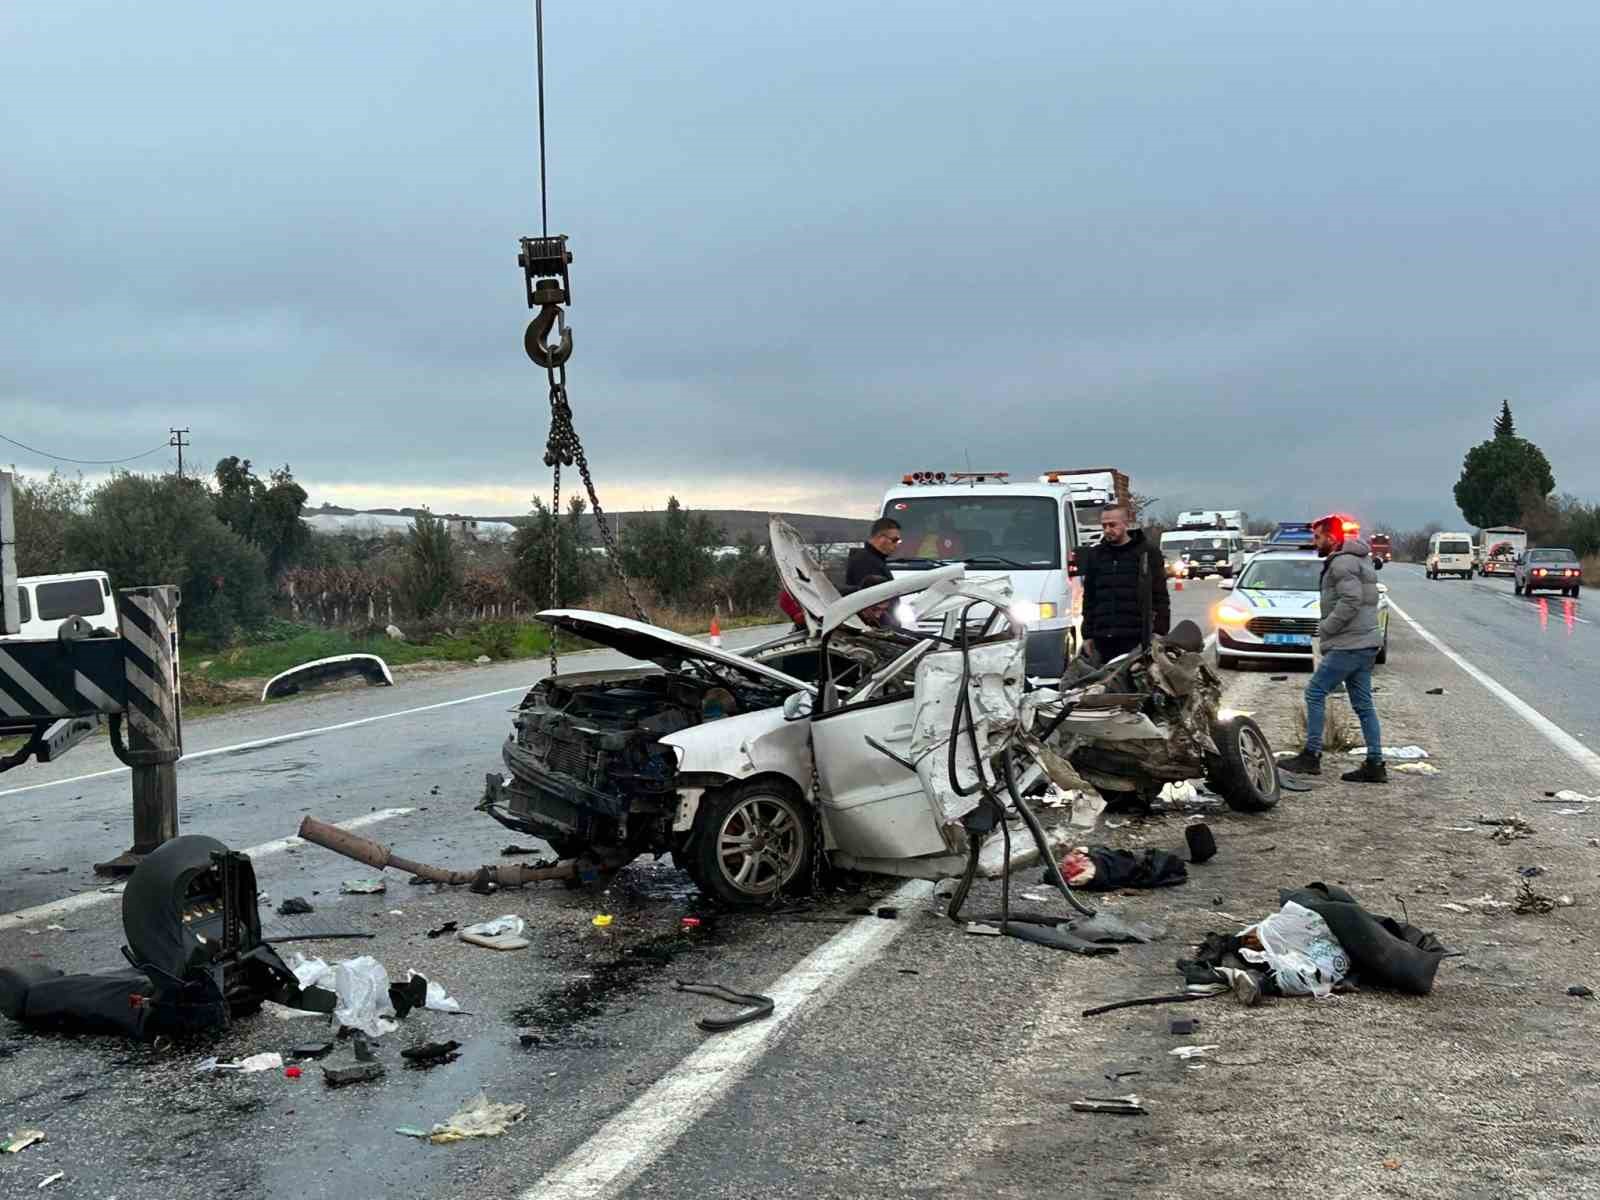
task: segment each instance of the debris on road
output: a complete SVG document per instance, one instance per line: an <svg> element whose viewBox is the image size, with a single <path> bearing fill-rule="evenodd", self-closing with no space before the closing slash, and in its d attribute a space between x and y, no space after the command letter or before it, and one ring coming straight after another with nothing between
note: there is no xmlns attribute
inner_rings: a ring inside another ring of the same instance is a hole
<svg viewBox="0 0 1600 1200"><path fill-rule="evenodd" d="M506 857L528 855L533 855L539 852L537 847L525 847L514 844L510 844L502 848L500 852L501 856Z"/></svg>
<svg viewBox="0 0 1600 1200"><path fill-rule="evenodd" d="M452 1040L445 1042L426 1042L400 1050L401 1057L406 1060L410 1069L427 1069L456 1061L459 1057L458 1051L462 1044Z"/></svg>
<svg viewBox="0 0 1600 1200"><path fill-rule="evenodd" d="M311 1060L323 1058L333 1050L334 1044L331 1040L312 1043L304 1043L293 1047L290 1053L292 1057L298 1060Z"/></svg>
<svg viewBox="0 0 1600 1200"><path fill-rule="evenodd" d="M466 1139L498 1136L504 1134L510 1126L522 1120L527 1112L527 1104L490 1102L485 1094L481 1094L466 1104L445 1122L434 1126L427 1140L434 1144L445 1144Z"/></svg>
<svg viewBox="0 0 1600 1200"><path fill-rule="evenodd" d="M1386 760L1397 761L1417 761L1424 760L1430 757L1428 752L1420 746L1413 745L1397 746L1383 746L1382 755ZM1368 755L1365 747L1356 747L1345 752L1350 757L1364 758Z"/></svg>
<svg viewBox="0 0 1600 1200"><path fill-rule="evenodd" d="M303 987L318 987L333 991L337 997L332 1016L338 1025L376 1037L398 1028L394 1020L387 1019L398 1015L388 975L384 967L370 956L365 955L331 964L319 958L308 958L295 953L288 964Z"/></svg>
<svg viewBox="0 0 1600 1200"><path fill-rule="evenodd" d="M284 1064L283 1056L276 1052L263 1052L233 1062L222 1062L215 1056L203 1059L194 1069L194 1073L199 1074L226 1071L237 1071L244 1074L280 1069Z"/></svg>
<svg viewBox="0 0 1600 1200"><path fill-rule="evenodd" d="M448 933L457 932L458 926L457 921L447 921L439 927L427 931L426 936L430 939L436 939Z"/></svg>
<svg viewBox="0 0 1600 1200"><path fill-rule="evenodd" d="M1098 1098L1090 1097L1069 1103L1072 1110L1078 1112L1117 1115L1147 1115L1147 1110L1136 1093L1121 1097L1109 1098Z"/></svg>
<svg viewBox="0 0 1600 1200"><path fill-rule="evenodd" d="M968 921L965 926L964 932L970 935L999 937L1003 933L997 926L977 921Z"/></svg>
<svg viewBox="0 0 1600 1200"><path fill-rule="evenodd" d="M1220 1047L1216 1044L1207 1044L1205 1045L1188 1045L1176 1047L1168 1051L1169 1055L1184 1060L1203 1056Z"/></svg>
<svg viewBox="0 0 1600 1200"><path fill-rule="evenodd" d="M308 914L313 912L314 908L308 901L301 897L292 897L283 901L277 908L278 915L287 916Z"/></svg>
<svg viewBox="0 0 1600 1200"><path fill-rule="evenodd" d="M380 894L386 892L386 882L381 878L358 878L342 881L340 891L344 894L358 895L371 894Z"/></svg>
<svg viewBox="0 0 1600 1200"><path fill-rule="evenodd" d="M1446 695L1446 690L1442 687L1437 687L1435 688L1427 689L1425 694L1430 695Z"/></svg>
<svg viewBox="0 0 1600 1200"><path fill-rule="evenodd" d="M1282 790L1300 793L1312 791L1312 785L1301 778L1281 771L1279 777L1279 785Z"/></svg>
<svg viewBox="0 0 1600 1200"><path fill-rule="evenodd" d="M42 1179L37 1186L36 1190L44 1190L65 1177L65 1171L59 1171Z"/></svg>
<svg viewBox="0 0 1600 1200"><path fill-rule="evenodd" d="M1188 878L1184 861L1171 853L1150 849L1138 853L1104 846L1078 846L1059 862L1061 872L1072 887L1089 891L1128 888L1153 888L1181 884ZM1051 879L1047 873L1040 882L1051 883Z"/></svg>
<svg viewBox="0 0 1600 1200"><path fill-rule="evenodd" d="M1553 912L1557 907L1571 907L1574 902L1571 896L1564 895L1553 898L1534 891L1528 879L1524 878L1521 882L1518 894L1512 905L1514 912L1524 915L1532 914L1543 915Z"/></svg>
<svg viewBox="0 0 1600 1200"><path fill-rule="evenodd" d="M512 914L506 914L490 921L474 924L460 930L457 936L460 941L499 951L508 951L526 948L532 943L524 936L525 924L523 919Z"/></svg>
<svg viewBox="0 0 1600 1200"><path fill-rule="evenodd" d="M1591 795L1582 793L1569 789L1563 789L1555 792L1546 792L1544 802L1578 803L1587 805L1592 804L1600 804L1600 795Z"/></svg>
<svg viewBox="0 0 1600 1200"><path fill-rule="evenodd" d="M1200 1023L1198 1018L1187 1017L1174 1019L1169 1022L1169 1034L1176 1036L1188 1036L1193 1034Z"/></svg>
<svg viewBox="0 0 1600 1200"><path fill-rule="evenodd" d="M1594 993L1591 989L1586 986L1580 985L1574 985L1568 987L1566 995L1574 997L1583 998L1593 997Z"/></svg>
<svg viewBox="0 0 1600 1200"><path fill-rule="evenodd" d="M1535 831L1532 825L1519 813L1508 816L1495 816L1487 814L1479 814L1475 819L1475 824L1494 827L1490 840L1506 844L1521 839L1531 837Z"/></svg>
<svg viewBox="0 0 1600 1200"><path fill-rule="evenodd" d="M1392 770L1399 772L1415 774L1429 777L1439 775L1441 771L1430 763L1424 762L1401 762L1393 765Z"/></svg>
<svg viewBox="0 0 1600 1200"><path fill-rule="evenodd" d="M609 914L596 914L591 921L592 925L598 928L605 928L610 926L613 922L613 917Z"/></svg>
<svg viewBox="0 0 1600 1200"><path fill-rule="evenodd" d="M1190 855L1191 864L1199 865L1209 861L1218 852L1214 835L1207 825L1201 823L1188 826L1185 830L1185 839Z"/></svg>
<svg viewBox="0 0 1600 1200"><path fill-rule="evenodd" d="M436 981L428 979L414 970L408 970L407 986L414 986L421 980L422 991L420 1003L414 1003L412 1007L422 1006L429 1010L457 1014L462 1012L459 1002L448 994L444 986Z"/></svg>
<svg viewBox="0 0 1600 1200"><path fill-rule="evenodd" d="M9 1140L0 1145L0 1153L16 1154L33 1145L46 1140L46 1132L39 1130L22 1130L8 1136Z"/></svg>
<svg viewBox="0 0 1600 1200"><path fill-rule="evenodd" d="M385 1069L382 1064L376 1061L358 1063L347 1067L323 1067L323 1076L325 1084L331 1088L339 1088L358 1083L375 1081L385 1076Z"/></svg>
<svg viewBox="0 0 1600 1200"><path fill-rule="evenodd" d="M695 1024L705 1032L719 1032L738 1027L770 1016L774 1010L774 999L765 995L740 993L716 984L701 984L675 980L673 984L674 991L703 995L742 1007L740 1011L728 1017L700 1017Z"/></svg>
<svg viewBox="0 0 1600 1200"><path fill-rule="evenodd" d="M307 815L299 825L298 836L302 839L380 870L391 868L413 876L412 884L420 880L450 885L469 885L472 891L487 894L504 887L519 887L528 883L585 878L585 870L576 860L552 865L486 864L470 871L452 871L398 856L387 846Z"/></svg>

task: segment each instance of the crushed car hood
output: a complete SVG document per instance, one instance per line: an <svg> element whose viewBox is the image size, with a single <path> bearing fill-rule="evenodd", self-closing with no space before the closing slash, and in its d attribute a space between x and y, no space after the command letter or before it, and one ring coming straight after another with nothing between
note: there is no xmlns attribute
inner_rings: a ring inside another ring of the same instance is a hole
<svg viewBox="0 0 1600 1200"><path fill-rule="evenodd" d="M819 565L799 532L778 516L769 519L769 539L774 562L784 587L799 604L807 616L808 633L818 634L828 609L841 599L841 595ZM852 617L849 623L853 628L863 628L861 622Z"/></svg>
<svg viewBox="0 0 1600 1200"><path fill-rule="evenodd" d="M747 658L735 652L714 647L690 637L614 614L593 611L557 609L537 613L538 619L556 628L637 659L654 663L669 670L679 669L687 662L706 662L737 670L752 679L783 686L791 690L815 691L812 685Z"/></svg>

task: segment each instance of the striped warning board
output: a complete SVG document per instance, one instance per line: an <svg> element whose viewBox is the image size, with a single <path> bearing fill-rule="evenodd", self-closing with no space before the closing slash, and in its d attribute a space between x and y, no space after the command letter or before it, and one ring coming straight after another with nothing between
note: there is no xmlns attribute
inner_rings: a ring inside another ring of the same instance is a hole
<svg viewBox="0 0 1600 1200"><path fill-rule="evenodd" d="M0 722L28 722L123 711L126 689L123 644L116 638L90 638L70 641L7 641L0 644Z"/></svg>
<svg viewBox="0 0 1600 1200"><path fill-rule="evenodd" d="M181 717L177 692L177 616L179 589L168 584L118 591L118 608L126 681L125 692L130 751L181 751Z"/></svg>

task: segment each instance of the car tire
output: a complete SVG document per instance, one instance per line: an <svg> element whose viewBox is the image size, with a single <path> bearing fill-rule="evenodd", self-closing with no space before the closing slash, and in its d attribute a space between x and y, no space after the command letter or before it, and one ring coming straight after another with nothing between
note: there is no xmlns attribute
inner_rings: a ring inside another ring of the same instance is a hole
<svg viewBox="0 0 1600 1200"><path fill-rule="evenodd" d="M1222 670L1239 670L1242 665L1241 660L1238 656L1225 654L1219 652L1216 657L1217 667Z"/></svg>
<svg viewBox="0 0 1600 1200"><path fill-rule="evenodd" d="M1229 808L1241 812L1265 812L1276 806L1280 797L1277 767L1269 742L1258 724L1248 716L1238 716L1228 721L1220 721L1213 727L1212 737L1220 753L1207 756L1206 780L1210 787L1223 797Z"/></svg>
<svg viewBox="0 0 1600 1200"><path fill-rule="evenodd" d="M809 880L814 834L811 812L797 794L778 783L756 781L708 793L702 800L682 861L675 857L703 892L733 907L765 906L791 885ZM775 844L742 847L738 845L771 838Z"/></svg>

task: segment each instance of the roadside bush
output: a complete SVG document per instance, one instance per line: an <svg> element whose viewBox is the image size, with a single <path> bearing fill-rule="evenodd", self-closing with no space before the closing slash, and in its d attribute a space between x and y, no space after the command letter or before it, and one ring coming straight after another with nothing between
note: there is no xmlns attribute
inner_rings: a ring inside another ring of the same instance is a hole
<svg viewBox="0 0 1600 1200"><path fill-rule="evenodd" d="M445 522L421 512L415 517L406 541L405 591L412 611L422 617L430 616L441 608L457 585L460 573L455 549Z"/></svg>
<svg viewBox="0 0 1600 1200"><path fill-rule="evenodd" d="M1325 707L1324 739L1323 746L1324 753L1342 753L1365 745L1353 714L1344 711L1338 706L1341 702L1338 698L1330 696ZM1306 743L1308 727L1308 714L1305 702L1301 699L1296 708L1296 731L1301 747Z"/></svg>
<svg viewBox="0 0 1600 1200"><path fill-rule="evenodd" d="M81 478L69 478L53 470L49 476L42 478L17 477L13 491L16 534L16 564L19 575L27 576L60 573L68 570L67 531L75 517L86 508L88 491Z"/></svg>
<svg viewBox="0 0 1600 1200"><path fill-rule="evenodd" d="M514 656L520 630L517 623L506 621L485 622L471 636L483 649L483 653L496 660L505 660Z"/></svg>
<svg viewBox="0 0 1600 1200"><path fill-rule="evenodd" d="M107 570L116 588L175 582L181 587L180 629L222 643L262 627L271 612L266 560L257 548L222 524L214 513L209 494L198 480L122 474L93 489L86 512L75 514L65 534L70 570Z"/></svg>

